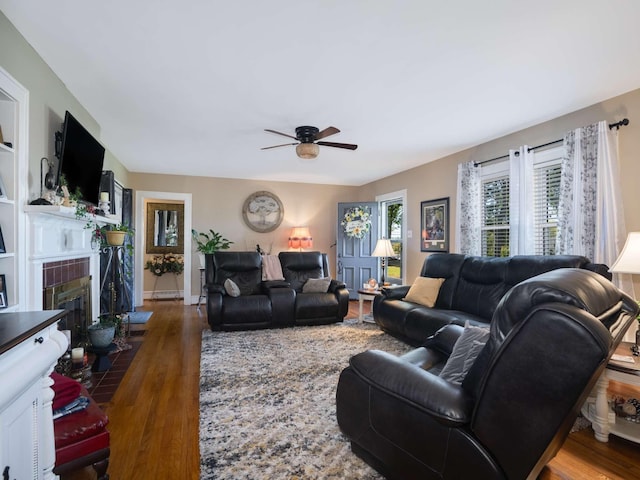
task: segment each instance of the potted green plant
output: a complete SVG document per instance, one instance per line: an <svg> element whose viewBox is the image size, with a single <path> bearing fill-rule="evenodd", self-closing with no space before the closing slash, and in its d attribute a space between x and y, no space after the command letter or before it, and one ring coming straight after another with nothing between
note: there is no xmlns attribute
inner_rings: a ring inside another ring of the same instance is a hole
<svg viewBox="0 0 640 480"><path fill-rule="evenodd" d="M109 314L104 314L99 316L99 321L91 325L86 329L92 346L96 348L106 348L112 343L115 335L116 327L116 320Z"/></svg>
<svg viewBox="0 0 640 480"><path fill-rule="evenodd" d="M204 269L204 255L207 254L214 253L219 250L229 249L234 242L229 240L218 233L210 229L208 233L198 232L194 229L192 229L192 236L196 244L196 248L199 254L201 266Z"/></svg>
<svg viewBox="0 0 640 480"><path fill-rule="evenodd" d="M126 225L122 224L118 224L116 225L112 225L109 227L106 226L102 228L106 242L110 246L122 246L124 243L126 235L131 235L135 232L131 228Z"/></svg>

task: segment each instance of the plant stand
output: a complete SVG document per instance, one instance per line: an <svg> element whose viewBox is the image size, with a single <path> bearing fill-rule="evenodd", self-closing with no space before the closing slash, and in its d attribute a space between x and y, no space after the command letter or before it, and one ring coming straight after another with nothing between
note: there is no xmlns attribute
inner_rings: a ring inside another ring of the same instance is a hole
<svg viewBox="0 0 640 480"><path fill-rule="evenodd" d="M155 277L153 289L151 297L151 300L154 301L158 300L157 285L159 279L163 275L155 275ZM174 278L176 288L175 289L175 300L179 300L180 298L180 291L179 284L177 278L178 274L174 273L172 273L172 274Z"/></svg>
<svg viewBox="0 0 640 480"><path fill-rule="evenodd" d="M108 254L108 258L104 276L101 281L100 290L102 292L110 272L111 270L111 280L109 284L110 297L109 312L108 312L111 317L115 316L116 291L115 290L116 279L119 275L120 284L124 284L125 278L122 257L124 250L124 246L106 246L102 251ZM128 306L131 304L128 292L126 288L122 289ZM130 323L127 318L126 325L125 338L129 336L130 332ZM123 328L125 322L124 318L120 327ZM110 269L112 262L115 268Z"/></svg>
<svg viewBox="0 0 640 480"><path fill-rule="evenodd" d="M90 347L88 350L96 356L91 368L91 372L102 372L108 370L112 367L112 363L108 356L108 354L115 350L117 347L113 342L109 346L100 348L96 347Z"/></svg>

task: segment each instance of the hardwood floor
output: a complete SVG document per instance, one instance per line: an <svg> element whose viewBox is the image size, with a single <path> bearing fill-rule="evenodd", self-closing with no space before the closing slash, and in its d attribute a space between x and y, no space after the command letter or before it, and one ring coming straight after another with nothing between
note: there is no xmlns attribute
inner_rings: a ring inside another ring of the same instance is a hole
<svg viewBox="0 0 640 480"><path fill-rule="evenodd" d="M201 330L208 327L204 308L200 317L195 306L186 307L174 301L145 302L144 309L155 312L148 323L145 339L131 366L111 402L106 408L110 419L111 445L110 478L116 480L199 479L198 423L199 365ZM612 480L640 478L640 445L612 436L608 444L597 442L590 428L570 435L559 453L544 470L539 478L543 480L589 479ZM74 480L92 478L90 469L86 469L63 480ZM351 303L348 317L357 319L358 307L357 301Z"/></svg>

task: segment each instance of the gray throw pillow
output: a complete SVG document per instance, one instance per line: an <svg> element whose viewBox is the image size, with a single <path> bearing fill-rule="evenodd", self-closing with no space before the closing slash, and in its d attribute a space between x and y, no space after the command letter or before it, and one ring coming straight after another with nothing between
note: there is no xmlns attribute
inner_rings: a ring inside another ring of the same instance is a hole
<svg viewBox="0 0 640 480"><path fill-rule="evenodd" d="M227 294L232 297L236 297L240 296L240 290L236 283L234 282L230 279L226 279L224 283L224 287Z"/></svg>
<svg viewBox="0 0 640 480"><path fill-rule="evenodd" d="M302 288L302 293L327 293L331 282L331 278L327 277L326 278L312 279L314 278L307 279Z"/></svg>
<svg viewBox="0 0 640 480"><path fill-rule="evenodd" d="M460 385L470 368L489 338L489 328L472 326L467 323L463 332L454 345L451 355L440 373L440 377L455 384Z"/></svg>

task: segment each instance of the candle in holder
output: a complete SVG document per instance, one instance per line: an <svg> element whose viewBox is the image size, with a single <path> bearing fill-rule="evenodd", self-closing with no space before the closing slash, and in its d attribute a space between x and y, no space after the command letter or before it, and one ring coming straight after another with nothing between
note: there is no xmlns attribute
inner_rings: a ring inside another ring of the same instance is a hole
<svg viewBox="0 0 640 480"><path fill-rule="evenodd" d="M108 202L109 200L109 193L107 192L101 192L100 195L100 201L103 202Z"/></svg>
<svg viewBox="0 0 640 480"><path fill-rule="evenodd" d="M74 370L75 369L80 368L84 365L84 348L80 347L72 348L71 355Z"/></svg>

